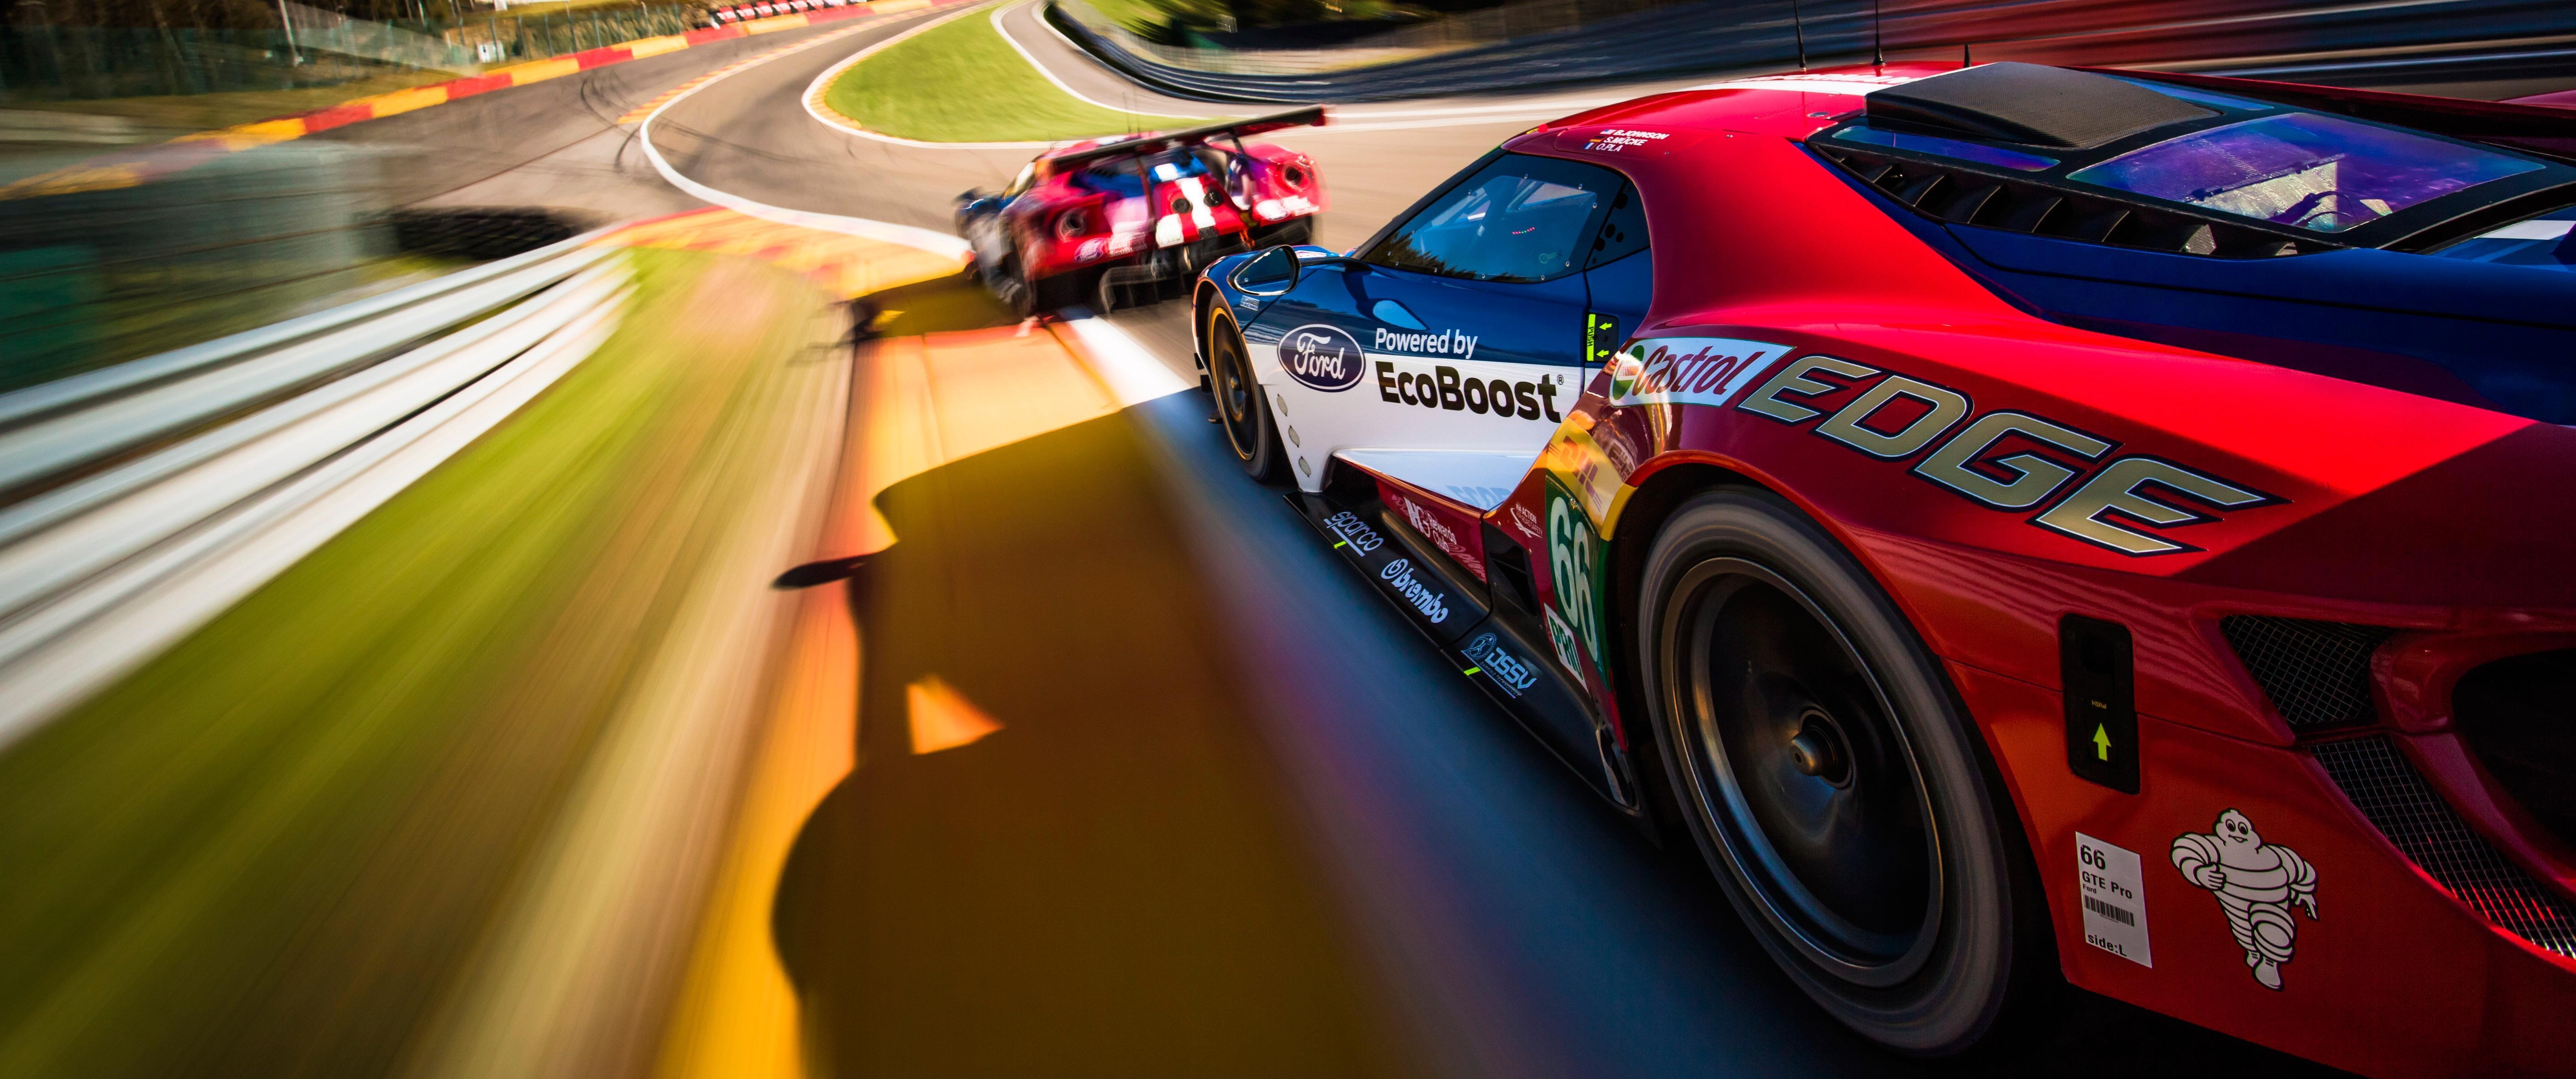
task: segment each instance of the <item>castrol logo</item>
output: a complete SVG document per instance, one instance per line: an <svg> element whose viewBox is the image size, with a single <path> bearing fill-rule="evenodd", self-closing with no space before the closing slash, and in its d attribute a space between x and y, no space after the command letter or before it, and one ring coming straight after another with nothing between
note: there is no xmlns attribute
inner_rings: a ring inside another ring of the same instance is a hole
<svg viewBox="0 0 2576 1079"><path fill-rule="evenodd" d="M1278 359L1284 371L1300 383L1327 392L1345 391L1360 381L1365 365L1360 345L1352 335L1338 328L1323 324L1308 324L1288 331L1279 344Z"/></svg>

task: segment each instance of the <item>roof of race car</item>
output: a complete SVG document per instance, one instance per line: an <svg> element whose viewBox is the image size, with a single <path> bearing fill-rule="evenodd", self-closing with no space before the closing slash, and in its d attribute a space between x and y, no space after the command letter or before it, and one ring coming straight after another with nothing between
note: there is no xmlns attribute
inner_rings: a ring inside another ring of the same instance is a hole
<svg viewBox="0 0 2576 1079"><path fill-rule="evenodd" d="M2557 423L2576 423L2576 366L2558 361L2576 341L2576 120L2563 110L2211 78L2102 73L2004 64L1895 66L1733 80L1608 106L1540 126L1508 143L1508 149L1620 165L1646 187L1661 250L1668 226L1722 254L1657 283L1658 318L1704 304L1801 303L1832 295L2027 314L2131 337L2311 370ZM2328 148L2270 166L2256 152ZM1928 254L1961 273L1934 272ZM1658 188L1692 195L1657 201Z"/></svg>

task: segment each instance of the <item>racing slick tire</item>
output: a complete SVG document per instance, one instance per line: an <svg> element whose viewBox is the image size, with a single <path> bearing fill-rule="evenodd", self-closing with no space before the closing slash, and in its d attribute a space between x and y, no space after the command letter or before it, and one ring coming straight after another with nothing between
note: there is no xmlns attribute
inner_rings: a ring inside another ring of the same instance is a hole
<svg viewBox="0 0 2576 1079"><path fill-rule="evenodd" d="M1669 517L1645 556L1637 624L1641 682L1675 804L1740 917L1794 981L1839 1021L1893 1050L1926 1057L1955 1055L1976 1045L2007 1013L2025 1013L2057 962L2044 908L2009 802L1998 793L1978 735L1928 649L1859 564L1812 521L1766 490L1726 486L1695 496Z"/></svg>
<svg viewBox="0 0 2576 1079"><path fill-rule="evenodd" d="M1023 274L1022 265L1017 252L1013 251L985 277L987 289L1017 317L1025 319L1040 313L1039 298Z"/></svg>
<svg viewBox="0 0 2576 1079"><path fill-rule="evenodd" d="M1097 277L1097 271L1065 273L1037 281L1027 279L1024 261L1015 249L987 280L988 289L1018 317L1023 319L1055 312L1088 300L1092 280Z"/></svg>
<svg viewBox="0 0 2576 1079"><path fill-rule="evenodd" d="M1217 411L1217 418L1239 463L1249 477L1266 484L1284 482L1287 478L1286 455L1266 393L1255 376L1248 349L1238 327L1223 310L1208 310L1204 335L1208 354L1209 386Z"/></svg>

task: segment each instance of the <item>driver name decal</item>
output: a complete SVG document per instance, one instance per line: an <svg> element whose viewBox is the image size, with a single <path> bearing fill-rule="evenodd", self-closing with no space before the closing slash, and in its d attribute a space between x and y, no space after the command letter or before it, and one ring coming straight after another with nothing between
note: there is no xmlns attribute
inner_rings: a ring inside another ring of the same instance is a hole
<svg viewBox="0 0 2576 1079"><path fill-rule="evenodd" d="M1287 331L1278 345L1278 361L1284 372L1302 384L1327 392L1340 392L1358 384L1366 366L1359 343L1348 333L1336 327L1323 324L1309 324Z"/></svg>

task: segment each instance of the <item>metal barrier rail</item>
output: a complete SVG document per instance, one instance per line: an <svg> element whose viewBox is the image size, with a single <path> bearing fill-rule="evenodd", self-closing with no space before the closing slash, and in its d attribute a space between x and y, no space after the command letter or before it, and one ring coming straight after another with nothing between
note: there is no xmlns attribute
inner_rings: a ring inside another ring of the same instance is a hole
<svg viewBox="0 0 2576 1079"><path fill-rule="evenodd" d="M606 339L631 291L624 257L576 240L292 321L0 398L0 484L37 493L0 508L0 746L7 743L213 617L514 412Z"/></svg>
<svg viewBox="0 0 2576 1079"><path fill-rule="evenodd" d="M2150 66L2365 84L2425 78L2576 76L2576 34L2571 34L2564 0L2149 0L2114 6L2083 0L1886 0L1885 4L1775 0L1742 3L1699 0L1589 21L1575 28L1383 65L1293 74L1239 72L1233 61L1187 50L1139 53L1123 37L1071 16L1070 0L1050 0L1045 16L1071 39L1106 64L1147 85L1186 96L1258 102L1363 101L1793 65L1801 51L1818 65L1863 62L1882 45L1890 57L1957 59L1968 46L1979 60L2014 59L2063 64Z"/></svg>

